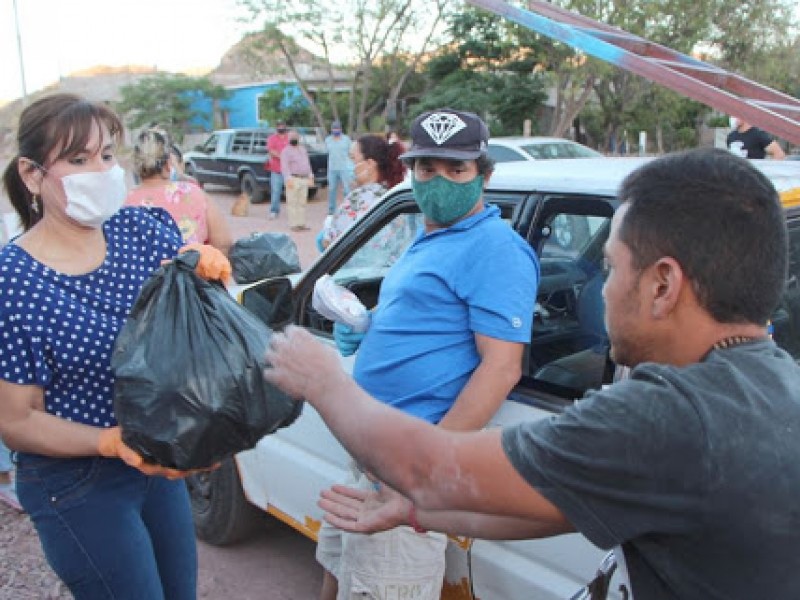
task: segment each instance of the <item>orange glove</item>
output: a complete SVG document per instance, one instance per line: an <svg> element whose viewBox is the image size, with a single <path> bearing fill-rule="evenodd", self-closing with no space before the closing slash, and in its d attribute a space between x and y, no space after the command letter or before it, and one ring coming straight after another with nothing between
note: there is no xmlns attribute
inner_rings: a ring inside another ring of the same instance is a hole
<svg viewBox="0 0 800 600"><path fill-rule="evenodd" d="M232 272L231 264L222 252L210 245L196 243L192 243L179 248L179 254L191 250L199 252L200 258L196 267L195 272L202 278L208 280L218 280L224 283L230 279Z"/></svg>
<svg viewBox="0 0 800 600"><path fill-rule="evenodd" d="M179 479L194 474L196 470L183 471L145 462L143 457L126 445L122 440L122 432L120 426L102 429L98 437L98 453L102 456L108 458L120 458L123 462L149 476L161 476L171 479Z"/></svg>

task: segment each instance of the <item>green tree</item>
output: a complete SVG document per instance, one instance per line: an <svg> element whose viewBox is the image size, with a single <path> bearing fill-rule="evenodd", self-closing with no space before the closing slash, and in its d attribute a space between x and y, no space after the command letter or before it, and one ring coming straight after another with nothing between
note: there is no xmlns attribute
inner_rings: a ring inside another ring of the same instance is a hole
<svg viewBox="0 0 800 600"><path fill-rule="evenodd" d="M525 29L494 15L473 9L469 9L450 17L448 31L454 42L444 47L443 51L427 64L428 88L412 112L416 114L425 110L443 106L475 112L482 115L487 122L493 135L521 134L525 120L537 121L537 114L545 98L544 81L536 68L540 51L535 40Z"/></svg>
<svg viewBox="0 0 800 600"><path fill-rule="evenodd" d="M281 54L307 101L320 128L327 130L327 122L314 97L308 89L303 75L294 63L298 43L320 53L328 76L327 106L334 112L331 116L349 124L349 131L363 131L372 106L381 106L386 117L399 98L406 83L434 43L442 18L457 0L238 0L253 18L264 17L264 48ZM340 118L334 72L344 66L351 74L347 119ZM381 101L375 101L375 94L382 95ZM383 77L376 77L378 69L382 71Z"/></svg>
<svg viewBox="0 0 800 600"><path fill-rule="evenodd" d="M160 73L152 77L144 78L135 84L123 86L120 90L123 99L115 104L115 108L124 118L127 126L133 129L144 127L154 123L166 129L176 141L181 142L192 120L198 117L205 117L213 120L214 116L192 108L193 100L199 96L210 98L213 104L228 96L228 92L221 86L213 84L208 78L197 78L180 75Z"/></svg>
<svg viewBox="0 0 800 600"><path fill-rule="evenodd" d="M310 107L303 97L296 93L297 89L295 85L283 83L268 89L259 97L259 119L274 123L281 119L293 126L312 126L313 116Z"/></svg>

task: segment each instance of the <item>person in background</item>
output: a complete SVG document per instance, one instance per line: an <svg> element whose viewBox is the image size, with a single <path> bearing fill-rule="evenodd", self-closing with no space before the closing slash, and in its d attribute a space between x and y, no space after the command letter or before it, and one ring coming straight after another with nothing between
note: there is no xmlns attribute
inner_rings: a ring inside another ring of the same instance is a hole
<svg viewBox="0 0 800 600"><path fill-rule="evenodd" d="M123 443L113 406L114 374L110 365L114 342L144 282L162 265L184 250L184 242L172 218L163 209L122 208L126 193L125 175L117 161L117 147L124 135L121 120L108 106L65 93L41 97L22 110L17 133L17 152L4 171L3 183L25 232L0 250L0 437L15 452L17 494L37 531L46 559L77 600L96 600L100 598L195 600L197 592L197 556L190 503L184 482L173 480L188 474L149 463ZM196 272L207 279L221 279L231 272L229 262L214 247L194 245L200 254Z"/></svg>
<svg viewBox="0 0 800 600"><path fill-rule="evenodd" d="M578 531L600 548L613 549L629 598L741 600L795 598L800 587L800 520L797 505L800 471L800 365L768 337L766 323L778 305L787 278L788 236L784 212L773 184L749 162L720 149L700 149L661 157L640 167L624 180L604 251L607 273L603 292L611 355L617 364L632 367L629 377L601 390L591 391L557 415L476 433L451 432L408 417L373 400L343 373L336 353L299 327L274 336L267 357L266 379L310 403L353 457L385 485L379 494L338 487L322 494L328 522L353 532L374 532L402 525L488 539L538 538Z"/></svg>
<svg viewBox="0 0 800 600"><path fill-rule="evenodd" d="M14 478L14 469L9 450L0 438L0 502L4 503L13 509L19 512L23 511L18 499L16 492Z"/></svg>
<svg viewBox="0 0 800 600"><path fill-rule="evenodd" d="M284 178L282 173L281 160L281 154L289 142L288 129L284 120L278 120L276 124L276 132L269 136L267 143L267 148L269 156L265 169L270 173L270 194L271 198L269 219L276 220L280 212L281 196L283 192L284 184Z"/></svg>
<svg viewBox="0 0 800 600"><path fill-rule="evenodd" d="M364 135L351 145L350 154L353 164L354 189L350 191L321 232L318 245L321 251L325 249L378 201L389 189L403 180L407 169L398 157L406 150L401 143L389 144L383 137L375 135Z"/></svg>
<svg viewBox="0 0 800 600"><path fill-rule="evenodd" d="M170 180L175 181L185 181L190 182L196 185L200 185L198 181L195 177L186 174L185 171L183 159L183 155L179 147L174 143L170 145L170 160L171 164L170 169Z"/></svg>
<svg viewBox="0 0 800 600"><path fill-rule="evenodd" d="M334 323L334 338L341 355L357 354L353 371L354 379L365 390L407 414L445 429L464 431L483 428L521 376L523 350L530 337L539 270L537 257L529 244L501 219L499 207L483 203L483 190L494 168L487 152L488 128L476 114L446 109L421 114L412 124L412 148L401 157L412 171L414 198L426 221L408 248L387 271L366 333L356 333L344 324ZM417 600L439 600L444 575L446 539L442 534L421 535L405 527L372 536L352 536L326 524L318 533L317 559L325 570L321 598L384 597L388 588L418 590ZM354 464L350 481L372 488L368 475ZM377 170L378 160L356 160L357 171ZM369 154L372 142L388 152L384 139L369 137L361 147ZM497 257L502 254L504 269L497 269ZM357 421L363 416L355 412L350 416Z"/></svg>
<svg viewBox="0 0 800 600"><path fill-rule="evenodd" d="M305 146L301 144L299 133L293 129L288 132L288 144L281 153L280 158L281 169L286 188L286 198L288 217L288 223L291 230L297 232L310 230L306 223L306 208L309 188L314 182L313 172Z"/></svg>
<svg viewBox="0 0 800 600"><path fill-rule="evenodd" d="M125 202L127 206L159 207L165 209L177 223L185 243L209 244L220 250L223 254L228 255L233 242L232 236L227 220L215 202L204 190L194 183L187 181L173 180L176 169L173 154L173 145L165 131L154 129L146 129L139 134L134 149L134 167L140 181L139 185L129 192Z"/></svg>
<svg viewBox="0 0 800 600"><path fill-rule="evenodd" d="M343 133L341 124L338 120L332 122L331 133L325 138L325 145L328 152L328 214L333 215L337 205L337 196L339 186L341 183L343 199L350 191L350 183L352 172L352 166L349 156L351 141L350 137Z"/></svg>
<svg viewBox="0 0 800 600"><path fill-rule="evenodd" d="M736 117L730 117L731 130L726 139L727 148L736 155L744 158L755 159L763 159L767 157L777 160L785 159L785 153L778 143L766 132Z"/></svg>

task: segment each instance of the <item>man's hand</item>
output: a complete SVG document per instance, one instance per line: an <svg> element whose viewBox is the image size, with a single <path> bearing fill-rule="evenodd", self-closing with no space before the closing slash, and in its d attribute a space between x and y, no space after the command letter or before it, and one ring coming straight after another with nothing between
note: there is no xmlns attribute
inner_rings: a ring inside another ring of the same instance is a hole
<svg viewBox="0 0 800 600"><path fill-rule="evenodd" d="M392 529L398 526L408 524L406 519L412 505L411 501L383 483L378 491L361 490L341 485L335 485L328 490L322 491L317 505L325 511L324 517L327 522L340 529L355 533L371 533Z"/></svg>
<svg viewBox="0 0 800 600"><path fill-rule="evenodd" d="M268 366L264 371L265 379L277 386L290 396L297 398L304 398L312 403L335 383L348 378L340 366L340 359L332 348L318 341L309 333L303 329L295 326L290 326L282 333L274 333L265 356Z"/></svg>
<svg viewBox="0 0 800 600"><path fill-rule="evenodd" d="M200 254L200 258L195 269L198 276L209 281L216 280L224 282L228 282L232 274L231 264L222 252L216 248L206 244L192 243L179 248L179 253L195 250Z"/></svg>
<svg viewBox="0 0 800 600"><path fill-rule="evenodd" d="M291 190L293 190L295 186L295 182L294 182L292 177L286 179L285 183L286 189Z"/></svg>
<svg viewBox="0 0 800 600"><path fill-rule="evenodd" d="M215 465L208 469L183 471L145 462L142 456L125 444L122 440L122 430L117 426L101 430L98 437L98 453L102 456L108 458L118 458L130 466L149 476L161 476L170 479L181 479L198 472L217 469L219 465Z"/></svg>

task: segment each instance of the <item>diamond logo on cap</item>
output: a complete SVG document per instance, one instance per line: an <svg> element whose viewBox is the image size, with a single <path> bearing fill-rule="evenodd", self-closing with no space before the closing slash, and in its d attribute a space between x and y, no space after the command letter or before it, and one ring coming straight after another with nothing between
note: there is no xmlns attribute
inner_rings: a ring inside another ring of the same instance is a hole
<svg viewBox="0 0 800 600"><path fill-rule="evenodd" d="M467 126L461 118L454 114L442 113L433 113L422 121L421 125L431 138L437 145L441 145Z"/></svg>

